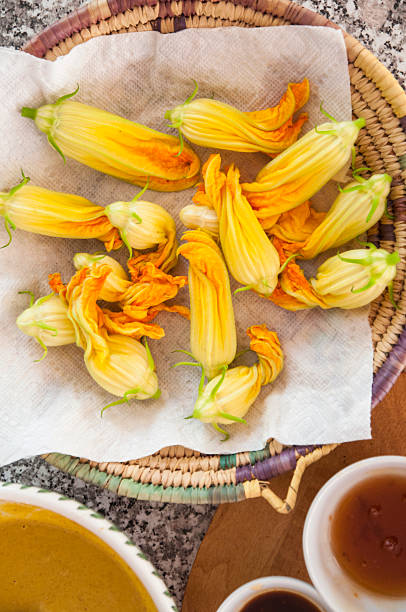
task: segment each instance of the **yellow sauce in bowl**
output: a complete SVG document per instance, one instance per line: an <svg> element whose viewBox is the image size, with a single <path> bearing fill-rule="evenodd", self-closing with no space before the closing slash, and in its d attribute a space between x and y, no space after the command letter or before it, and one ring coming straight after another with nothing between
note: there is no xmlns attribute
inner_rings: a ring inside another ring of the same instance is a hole
<svg viewBox="0 0 406 612"><path fill-rule="evenodd" d="M30 505L5 502L0 502L0 612L157 612L156 608L144 586L133 572L114 550L90 531L76 523L54 512Z"/></svg>

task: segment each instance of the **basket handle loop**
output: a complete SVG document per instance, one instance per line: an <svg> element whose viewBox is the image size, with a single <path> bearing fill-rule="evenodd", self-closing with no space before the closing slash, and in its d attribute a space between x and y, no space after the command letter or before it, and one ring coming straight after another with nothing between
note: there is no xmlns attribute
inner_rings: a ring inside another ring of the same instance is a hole
<svg viewBox="0 0 406 612"><path fill-rule="evenodd" d="M298 459L288 490L285 500L283 500L273 492L268 483L261 483L261 496L265 498L268 502L278 513L285 514L289 513L295 506L299 487L302 477L306 468L331 452L339 445L337 444L328 444L316 449L304 456L302 456Z"/></svg>

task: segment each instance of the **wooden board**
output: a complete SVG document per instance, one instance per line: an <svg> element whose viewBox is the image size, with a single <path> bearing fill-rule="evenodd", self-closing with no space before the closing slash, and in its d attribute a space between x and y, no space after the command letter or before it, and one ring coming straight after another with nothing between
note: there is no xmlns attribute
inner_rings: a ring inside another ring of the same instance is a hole
<svg viewBox="0 0 406 612"><path fill-rule="evenodd" d="M296 507L289 515L279 515L262 499L255 499L232 504L225 504L219 507L198 552L186 590L182 612L215 612L222 601L237 587L254 578L270 575L288 575L309 581L303 559L301 538L306 513L316 493L325 482L339 470L358 460L375 455L395 454L406 455L406 373L403 373L391 391L372 413L373 440L344 444L325 458L308 468L303 477ZM286 474L272 481L273 490L283 497L287 490L291 475Z"/></svg>

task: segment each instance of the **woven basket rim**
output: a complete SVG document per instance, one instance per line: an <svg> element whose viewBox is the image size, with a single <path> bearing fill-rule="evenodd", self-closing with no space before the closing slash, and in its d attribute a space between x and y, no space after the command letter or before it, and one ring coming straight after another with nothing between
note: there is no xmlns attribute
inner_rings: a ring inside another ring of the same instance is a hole
<svg viewBox="0 0 406 612"><path fill-rule="evenodd" d="M93 0L68 16L48 27L25 45L23 50L38 57L52 59L67 52L76 45L98 35L131 30L132 15L142 16L152 14L147 19L151 29L165 33L178 31L189 27L198 27L193 25L193 7L221 6L221 1L217 0L203 2L192 0L168 3L158 0ZM319 14L288 0L231 0L228 4L239 10L251 10L281 21L286 20L289 25L311 25L331 27L342 31L345 39L349 65L359 69L386 102L401 128L406 129L406 94L394 77L381 62L358 41L335 24ZM373 387L373 407L384 397L394 383L406 364L406 328L403 324L396 335L396 342L392 345L382 338L384 360L375 373ZM50 462L85 479L90 478L83 465L88 466L95 479L102 474L109 474L105 485L113 491L114 474L124 474L120 483L125 482L125 463L96 464L90 461L53 453L47 456ZM273 442L264 449L251 454L251 472L244 472L247 480L243 482L244 492L239 489L241 481L234 483L235 490L231 497L227 492L226 501L235 501L244 497L255 496L247 485L251 482L258 482L258 475L253 468L282 454L282 449L277 452L268 452ZM319 458L331 450L334 445L303 447L304 451L291 447L295 453L295 464L299 465L302 459L313 457ZM184 449L186 457L222 457L221 466L238 466L238 456L249 454L205 455ZM394 202L395 222L405 223L406 219L406 198L404 193ZM377 236L377 240L383 242L396 242L396 232L387 230L389 226L385 226L382 236ZM152 481L144 485L152 488L145 498L161 500ZM399 159L403 160L406 168L406 149ZM383 300L378 303L377 312L383 309ZM406 293L405 282L403 278L402 295ZM396 313L392 313L388 319L391 323ZM275 507L280 502L268 500ZM294 468L290 463L284 472ZM189 17L192 21L190 26L185 22ZM269 454L264 459L261 452ZM386 312L392 307L385 305ZM174 5L178 5L180 9L176 11ZM289 504L285 500L290 510L292 499ZM278 467L275 473L282 473ZM172 498L166 501L180 501ZM401 180L399 191L403 188ZM262 480L269 479L274 473Z"/></svg>

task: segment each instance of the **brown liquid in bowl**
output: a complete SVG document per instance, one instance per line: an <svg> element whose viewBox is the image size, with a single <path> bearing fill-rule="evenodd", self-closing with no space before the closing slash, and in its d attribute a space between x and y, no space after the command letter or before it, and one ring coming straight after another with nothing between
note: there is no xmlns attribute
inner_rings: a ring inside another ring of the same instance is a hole
<svg viewBox="0 0 406 612"><path fill-rule="evenodd" d="M262 593L256 596L243 606L240 612L322 612L321 609L304 596L288 590L273 590Z"/></svg>
<svg viewBox="0 0 406 612"><path fill-rule="evenodd" d="M369 589L386 595L399 596L406 596L406 474L404 475L379 475L365 480L357 485L346 494L339 504L333 516L331 527L331 541L334 554L341 567L358 583Z"/></svg>
<svg viewBox="0 0 406 612"><path fill-rule="evenodd" d="M135 612L157 612L150 596L137 577L114 550L88 530L58 514L30 505L0 502L0 612Z"/></svg>

